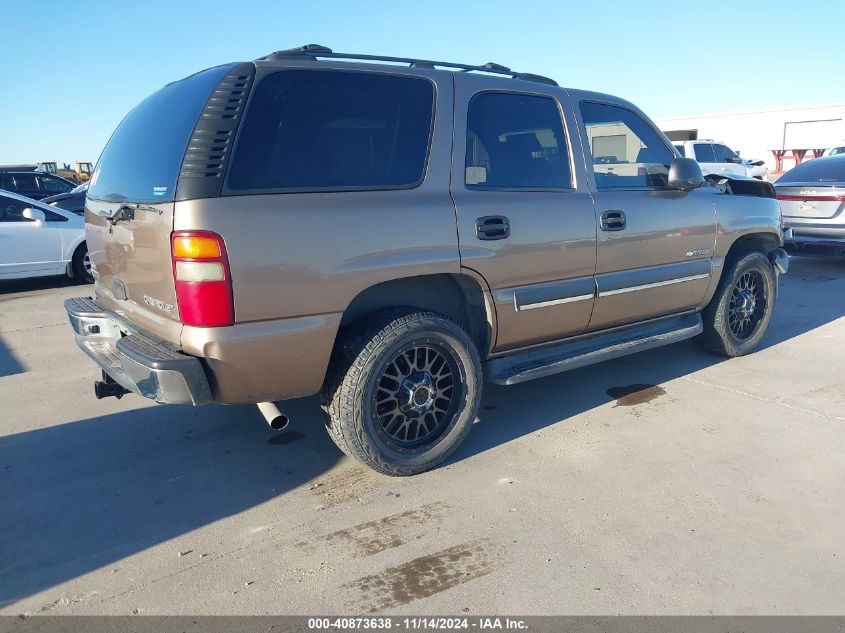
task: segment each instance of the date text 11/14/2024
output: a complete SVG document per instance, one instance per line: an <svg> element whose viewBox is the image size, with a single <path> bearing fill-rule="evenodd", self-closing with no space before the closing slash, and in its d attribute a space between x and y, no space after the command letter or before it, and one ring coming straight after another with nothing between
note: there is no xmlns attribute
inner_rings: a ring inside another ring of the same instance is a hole
<svg viewBox="0 0 845 633"><path fill-rule="evenodd" d="M393 629L416 630L445 630L468 629L491 630L522 630L527 629L527 624L524 620L518 619L494 617L479 617L475 618L457 617L416 617L404 618L376 617L371 618L361 617L342 618L308 618L308 628L312 630L358 630L362 629L385 630Z"/></svg>

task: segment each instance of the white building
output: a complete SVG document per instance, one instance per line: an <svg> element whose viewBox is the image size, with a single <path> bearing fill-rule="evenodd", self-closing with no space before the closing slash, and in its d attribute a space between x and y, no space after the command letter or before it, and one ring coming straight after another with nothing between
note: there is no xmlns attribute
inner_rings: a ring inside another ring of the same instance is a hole
<svg viewBox="0 0 845 633"><path fill-rule="evenodd" d="M782 162L782 170L791 169L795 164L792 150L807 150L803 160L810 159L822 150L845 145L845 103L833 105L777 109L660 119L655 122L673 140L711 139L723 142L746 158L764 160L771 171L775 171L777 166L773 150L785 151Z"/></svg>

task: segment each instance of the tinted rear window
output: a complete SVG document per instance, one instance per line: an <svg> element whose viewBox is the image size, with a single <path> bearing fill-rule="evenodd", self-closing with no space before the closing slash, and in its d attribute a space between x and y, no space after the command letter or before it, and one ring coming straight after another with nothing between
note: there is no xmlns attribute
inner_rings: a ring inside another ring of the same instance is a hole
<svg viewBox="0 0 845 633"><path fill-rule="evenodd" d="M508 93L482 93L473 97L469 105L467 117L467 141L465 163L465 184L471 188L515 188L538 189L571 187L571 177L561 116L556 102L552 98Z"/></svg>
<svg viewBox="0 0 845 633"><path fill-rule="evenodd" d="M783 184L791 182L845 182L845 155L841 158L823 158L811 160L794 168L782 176L777 180L777 184Z"/></svg>
<svg viewBox="0 0 845 633"><path fill-rule="evenodd" d="M433 121L434 91L432 83L424 79L376 74L335 71L308 71L288 70L269 75L257 87L243 123L227 182L229 190L281 190L382 189L411 187L420 183L424 173Z"/></svg>
<svg viewBox="0 0 845 633"><path fill-rule="evenodd" d="M206 70L162 88L134 108L123 120L113 134L102 154L92 177L88 195L93 198L156 202L173 200L180 168L192 131L211 92L232 65L227 65Z"/></svg>

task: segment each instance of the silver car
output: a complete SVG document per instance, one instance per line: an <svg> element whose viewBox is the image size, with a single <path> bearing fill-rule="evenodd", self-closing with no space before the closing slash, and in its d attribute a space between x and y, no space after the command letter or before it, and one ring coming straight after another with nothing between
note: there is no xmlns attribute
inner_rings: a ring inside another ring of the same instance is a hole
<svg viewBox="0 0 845 633"><path fill-rule="evenodd" d="M818 254L845 257L845 153L816 159L799 165L782 176L775 184L777 197L780 202L786 234L785 245L788 251L801 254Z"/></svg>

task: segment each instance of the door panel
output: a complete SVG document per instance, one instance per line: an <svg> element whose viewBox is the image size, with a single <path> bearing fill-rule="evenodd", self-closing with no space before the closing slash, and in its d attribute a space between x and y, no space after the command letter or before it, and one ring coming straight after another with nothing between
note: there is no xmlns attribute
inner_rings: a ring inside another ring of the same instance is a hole
<svg viewBox="0 0 845 633"><path fill-rule="evenodd" d="M9 222L0 222L0 274L40 271L46 274L59 271L62 266L62 254L61 231L48 223L29 221Z"/></svg>
<svg viewBox="0 0 845 633"><path fill-rule="evenodd" d="M702 300L709 286L716 233L716 219L712 188L705 187L689 192L668 189L668 171L674 156L667 139L640 113L628 105L596 101L586 99L579 104L578 111L590 146L596 190L595 199L598 224L596 277L597 297L588 329L597 330L691 309ZM624 144L612 158L628 170L611 175L605 169L608 157L600 153L606 145L599 141L609 135L624 137Z"/></svg>
<svg viewBox="0 0 845 633"><path fill-rule="evenodd" d="M40 274L51 274L60 270L62 266L62 246L61 223L37 222L23 217L23 211L29 206L23 201L0 195L0 276L28 272L40 272Z"/></svg>
<svg viewBox="0 0 845 633"><path fill-rule="evenodd" d="M538 86L536 92L513 92L513 81L490 77L462 76L456 87L456 117L451 192L456 206L461 265L483 275L490 288L497 315L498 330L494 352L540 343L583 332L590 318L594 297L596 219L583 165L569 159L575 142L575 155L581 155L576 134L572 135L575 126L564 90ZM476 228L479 217L502 216L508 220L509 235L490 240ZM515 107L511 111L505 106L512 98ZM485 100L484 95L498 95L495 99ZM489 91L501 85L501 92Z"/></svg>
<svg viewBox="0 0 845 633"><path fill-rule="evenodd" d="M625 229L611 232L599 230L597 272L598 295L589 328L594 330L680 311L694 307L704 296L710 283L711 263L715 241L715 211L710 187L689 192L669 191L599 191L595 197L598 210L616 209L624 211L626 222Z"/></svg>

